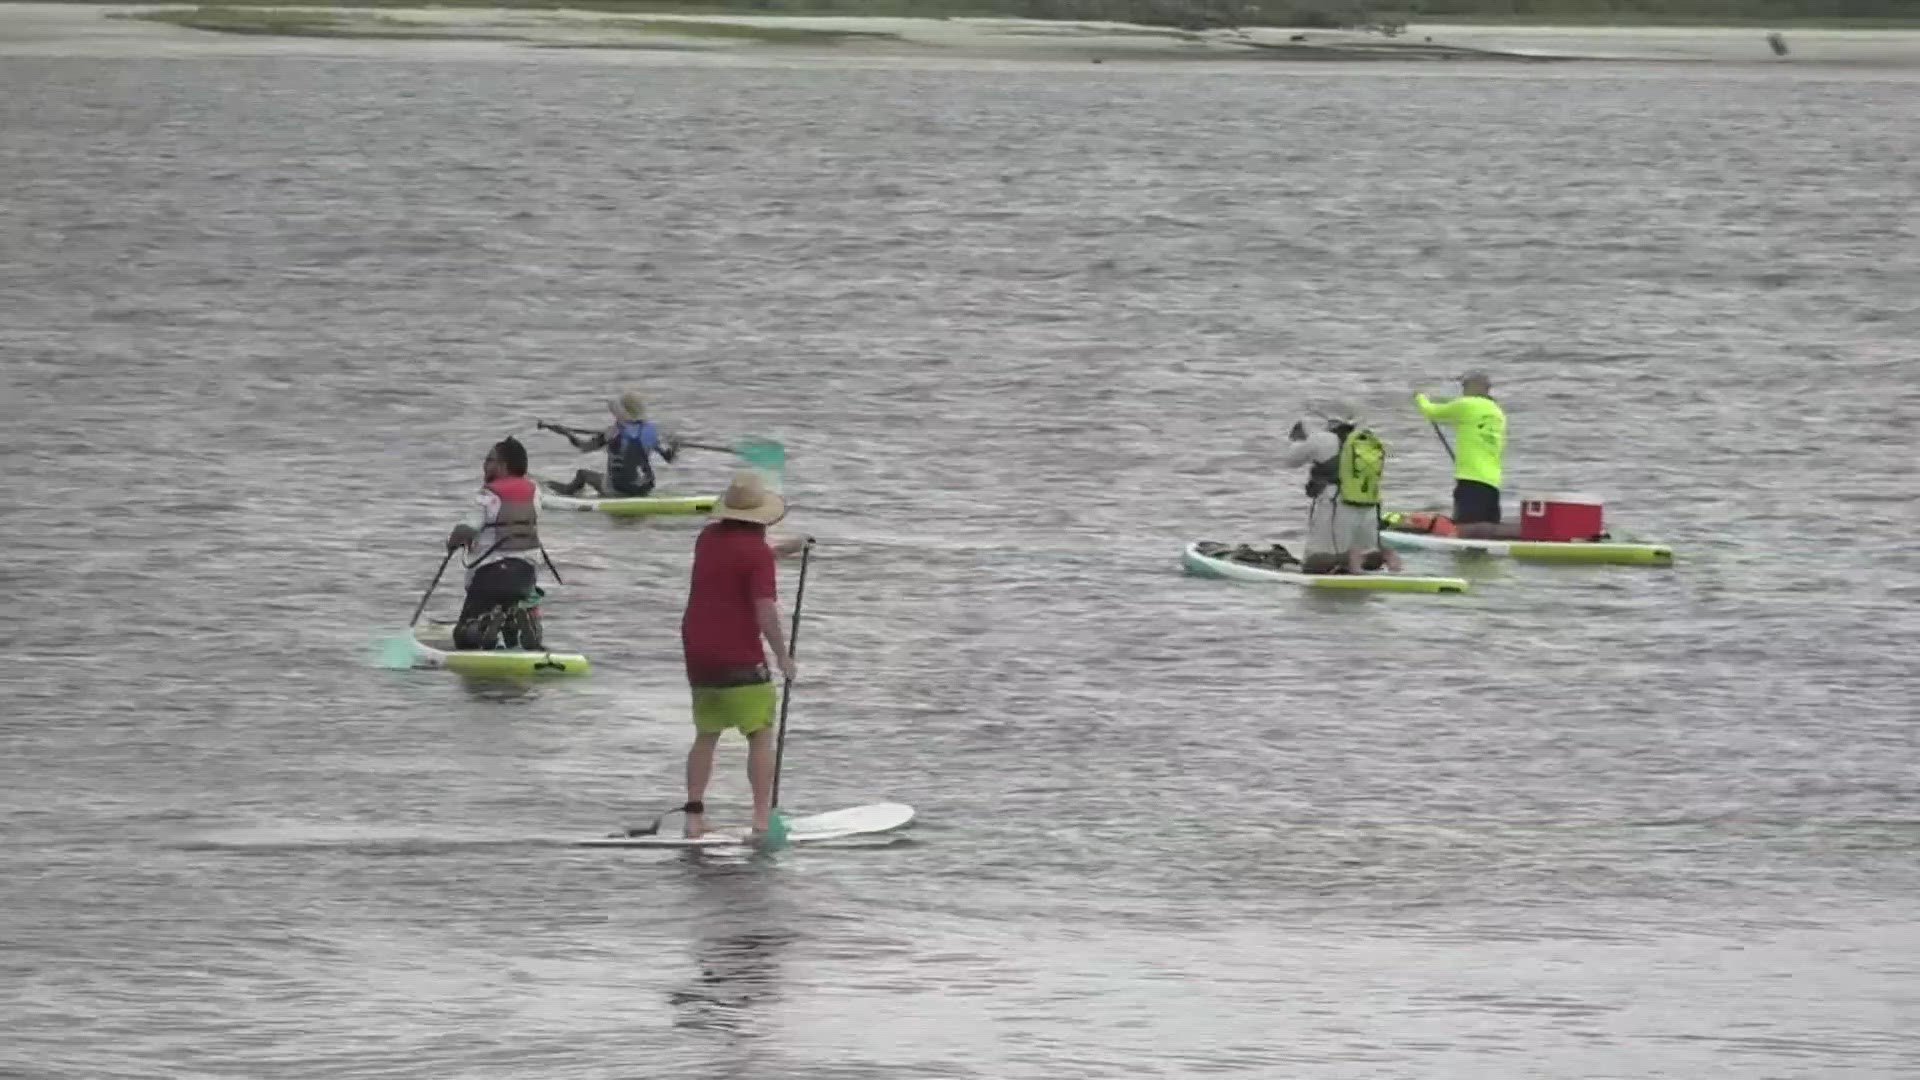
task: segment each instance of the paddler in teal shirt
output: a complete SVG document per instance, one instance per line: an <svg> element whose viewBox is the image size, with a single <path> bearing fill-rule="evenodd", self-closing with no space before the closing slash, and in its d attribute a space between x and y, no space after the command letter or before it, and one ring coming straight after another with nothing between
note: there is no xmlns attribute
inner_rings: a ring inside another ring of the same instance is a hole
<svg viewBox="0 0 1920 1080"><path fill-rule="evenodd" d="M1518 536L1518 528L1502 525L1501 490L1507 423L1503 408L1490 396L1491 379L1484 371L1475 370L1461 376L1462 395L1451 400L1437 403L1430 401L1424 393L1415 394L1415 402L1423 417L1436 425L1445 424L1455 428L1455 437L1451 450L1454 462L1453 520L1459 536L1471 538L1509 538Z"/></svg>
<svg viewBox="0 0 1920 1080"><path fill-rule="evenodd" d="M605 473L579 469L569 483L548 482L548 488L560 495L573 496L589 486L601 497L645 497L653 491L657 483L650 459L655 453L665 462L672 463L679 448L674 440L663 438L656 424L647 418L644 399L637 393L629 391L607 403L615 422L605 430L588 434L561 426L542 422L539 427L563 435L578 451L587 452L605 447L606 451Z"/></svg>

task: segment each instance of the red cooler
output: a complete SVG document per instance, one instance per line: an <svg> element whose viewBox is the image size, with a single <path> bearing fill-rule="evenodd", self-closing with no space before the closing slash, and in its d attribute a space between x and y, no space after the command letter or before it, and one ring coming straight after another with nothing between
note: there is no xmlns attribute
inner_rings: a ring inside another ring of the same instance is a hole
<svg viewBox="0 0 1920 1080"><path fill-rule="evenodd" d="M1521 539L1531 541L1565 541L1590 540L1604 533L1602 500L1597 497L1582 495L1551 495L1535 499L1523 500L1521 510Z"/></svg>

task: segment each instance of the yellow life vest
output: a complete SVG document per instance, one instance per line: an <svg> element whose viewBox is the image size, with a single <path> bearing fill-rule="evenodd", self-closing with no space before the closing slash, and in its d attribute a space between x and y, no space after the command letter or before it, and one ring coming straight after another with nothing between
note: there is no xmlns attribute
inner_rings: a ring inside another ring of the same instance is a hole
<svg viewBox="0 0 1920 1080"><path fill-rule="evenodd" d="M1344 431L1337 463L1338 498L1341 503L1356 507L1379 506L1381 502L1381 488L1386 458L1384 443L1369 428L1351 428Z"/></svg>

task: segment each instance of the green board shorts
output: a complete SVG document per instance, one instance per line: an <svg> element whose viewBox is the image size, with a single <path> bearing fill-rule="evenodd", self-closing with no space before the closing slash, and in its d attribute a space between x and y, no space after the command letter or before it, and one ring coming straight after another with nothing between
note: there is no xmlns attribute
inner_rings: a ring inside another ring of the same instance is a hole
<svg viewBox="0 0 1920 1080"><path fill-rule="evenodd" d="M744 735L752 735L770 726L775 718L777 699L773 683L766 681L727 687L691 687L694 725L700 734L718 734L735 727Z"/></svg>

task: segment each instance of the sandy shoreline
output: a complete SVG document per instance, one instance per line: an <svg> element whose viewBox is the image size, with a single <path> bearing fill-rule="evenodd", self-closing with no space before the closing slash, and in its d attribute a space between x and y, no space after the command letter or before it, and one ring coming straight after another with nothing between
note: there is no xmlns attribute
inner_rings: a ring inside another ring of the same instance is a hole
<svg viewBox="0 0 1920 1080"><path fill-rule="evenodd" d="M0 52L12 55L96 54L145 46L167 52L230 49L248 42L280 52L291 42L438 42L518 49L623 49L748 55L776 50L850 56L912 56L1078 62L1173 61L1221 62L1342 61L1502 64L1565 61L1879 66L1920 69L1920 30L1784 30L1789 55L1775 56L1760 28L1562 27L1414 24L1396 38L1364 32L1258 29L1198 33L1117 23L1040 21L1002 18L931 19L833 16L809 17L492 8L367 8L270 6L110 5L0 3ZM157 13L186 25L150 21Z"/></svg>

